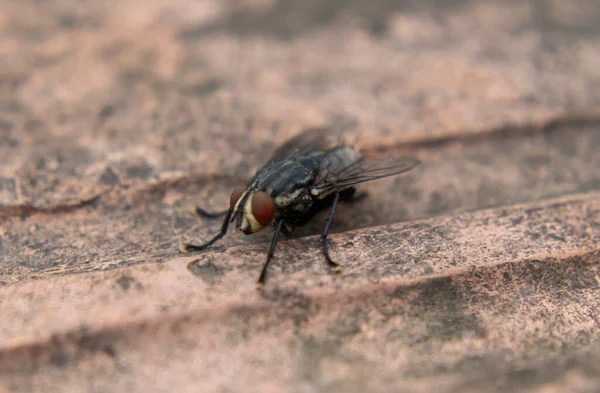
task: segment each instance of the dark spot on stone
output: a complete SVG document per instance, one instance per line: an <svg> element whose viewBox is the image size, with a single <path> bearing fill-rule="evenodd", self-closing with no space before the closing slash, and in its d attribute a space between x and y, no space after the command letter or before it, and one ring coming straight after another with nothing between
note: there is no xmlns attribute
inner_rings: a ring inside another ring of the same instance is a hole
<svg viewBox="0 0 600 393"><path fill-rule="evenodd" d="M113 359L117 357L117 353L115 348L114 345L110 344L105 344L104 346L103 344L101 351Z"/></svg>
<svg viewBox="0 0 600 393"><path fill-rule="evenodd" d="M298 341L293 342L295 346L299 346L301 353L299 357L300 361L298 365L297 372L298 378L308 381L315 381L322 372L323 369L322 364L323 360L329 359L333 359L339 356L341 344L341 340L337 338L330 338L322 339L318 337L310 336L300 336Z"/></svg>
<svg viewBox="0 0 600 393"><path fill-rule="evenodd" d="M251 131L254 127L255 120L253 118L249 117L248 116L245 120L245 128L246 132L247 132Z"/></svg>
<svg viewBox="0 0 600 393"><path fill-rule="evenodd" d="M46 159L44 158L40 158L42 159L39 159L36 165L36 169L39 170L44 170L46 167Z"/></svg>
<svg viewBox="0 0 600 393"><path fill-rule="evenodd" d="M380 145L376 145L374 149L377 154L383 154L388 153L388 148L386 146Z"/></svg>
<svg viewBox="0 0 600 393"><path fill-rule="evenodd" d="M511 219L511 223L514 227L515 226L519 224L524 220L524 216L522 216L517 218Z"/></svg>
<svg viewBox="0 0 600 393"><path fill-rule="evenodd" d="M390 341L391 342L403 340L405 339L405 333L401 331L398 329L392 329L391 331L387 333L386 337L386 341Z"/></svg>
<svg viewBox="0 0 600 393"><path fill-rule="evenodd" d="M351 337L361 332L360 323L363 318L358 317L353 315L349 315L342 318L338 319L329 326L327 330L328 334L332 336L337 338L344 337Z"/></svg>
<svg viewBox="0 0 600 393"><path fill-rule="evenodd" d="M31 133L34 133L42 131L43 127L43 125L41 121L37 120L28 120L25 124L24 129L25 127L25 130Z"/></svg>
<svg viewBox="0 0 600 393"><path fill-rule="evenodd" d="M107 167L100 177L99 182L106 185L113 186L119 184L119 178L117 174L109 167Z"/></svg>
<svg viewBox="0 0 600 393"><path fill-rule="evenodd" d="M580 139L573 137L572 132L565 132L562 129L556 128L543 133L547 143L551 146L557 149L564 155L568 157L572 157L577 155L579 150L578 145Z"/></svg>
<svg viewBox="0 0 600 393"><path fill-rule="evenodd" d="M434 233L442 240L446 239L452 232L453 231L449 228L445 228L440 226L441 227L434 227L433 229L433 233ZM488 224L484 222L484 226L486 224Z"/></svg>
<svg viewBox="0 0 600 393"><path fill-rule="evenodd" d="M382 37L388 34L388 24L386 19L380 18L382 19L375 19L371 21L370 22L368 26L368 30L372 36L377 37Z"/></svg>
<svg viewBox="0 0 600 393"><path fill-rule="evenodd" d="M458 363L455 367L456 369L469 372L471 374L485 374L489 372L488 367L489 365L485 358L479 355L474 356L466 357Z"/></svg>
<svg viewBox="0 0 600 393"><path fill-rule="evenodd" d="M130 177L134 178L147 179L151 176L153 172L153 168L148 165L144 163L145 164L134 165L126 168L126 174Z"/></svg>
<svg viewBox="0 0 600 393"><path fill-rule="evenodd" d="M477 207L495 206L500 204L506 200L503 190L503 185L487 179L483 179L479 185L477 192Z"/></svg>
<svg viewBox="0 0 600 393"><path fill-rule="evenodd" d="M537 369L530 368L525 369L511 370L507 373L506 378L511 384L521 386L526 386L531 387L540 382L540 378L541 376Z"/></svg>
<svg viewBox="0 0 600 393"><path fill-rule="evenodd" d="M276 287L272 289L267 289L260 292L261 298L277 304L285 306L286 310L295 309L306 311L310 311L312 308L312 300L298 290L287 290Z"/></svg>
<svg viewBox="0 0 600 393"><path fill-rule="evenodd" d="M533 213L544 210L546 208L542 207L536 207L534 208L526 209L525 212L527 215L531 215Z"/></svg>
<svg viewBox="0 0 600 393"><path fill-rule="evenodd" d="M410 313L430 321L428 328L428 334L429 338L445 340L460 339L469 336L484 337L486 333L484 328L478 322L476 314L464 313L465 298L455 286L451 277L443 277L411 286L413 290L418 289L420 294L411 301ZM407 287L404 291L408 291Z"/></svg>
<svg viewBox="0 0 600 393"><path fill-rule="evenodd" d="M208 95L213 93L223 86L223 82L219 80L215 79L211 79L203 83L191 87L191 89L196 95L203 96Z"/></svg>
<svg viewBox="0 0 600 393"><path fill-rule="evenodd" d="M50 357L50 363L58 367L63 367L67 366L70 361L71 361L72 357L70 354L61 350L55 350L57 351L53 351Z"/></svg>
<svg viewBox="0 0 600 393"><path fill-rule="evenodd" d="M0 190L8 189L16 193L16 187L16 182L14 178L1 178L0 176ZM16 194L15 193L15 198L16 196Z"/></svg>
<svg viewBox="0 0 600 393"><path fill-rule="evenodd" d="M115 110L114 106L110 105L105 105L101 110L98 115L100 119L106 119L114 114Z"/></svg>
<svg viewBox="0 0 600 393"><path fill-rule="evenodd" d="M76 19L73 15L67 14L63 14L58 16L58 21L60 25L61 26L65 28L73 28L76 24Z"/></svg>
<svg viewBox="0 0 600 393"><path fill-rule="evenodd" d="M430 195L428 209L430 214L438 214L447 211L449 207L447 201L439 191L435 191Z"/></svg>
<svg viewBox="0 0 600 393"><path fill-rule="evenodd" d="M10 131L13 127L13 123L9 121L5 120L0 120L0 130L5 131Z"/></svg>
<svg viewBox="0 0 600 393"><path fill-rule="evenodd" d="M216 265L209 261L201 264L201 260L197 260L191 262L187 265L188 269L195 275L201 278L206 282L210 284L214 284L220 281L222 275L220 271Z"/></svg>
<svg viewBox="0 0 600 393"><path fill-rule="evenodd" d="M131 286L131 284L135 282L136 281L133 277L124 275L122 276L116 280L116 283L125 291L129 290Z"/></svg>
<svg viewBox="0 0 600 393"><path fill-rule="evenodd" d="M491 156L487 154L474 153L468 157L469 160L474 162L483 166L488 166L492 165L493 160Z"/></svg>
<svg viewBox="0 0 600 393"><path fill-rule="evenodd" d="M557 235L553 234L549 234L545 237L547 238L555 240L561 242L565 243L566 241L566 239L562 236Z"/></svg>
<svg viewBox="0 0 600 393"><path fill-rule="evenodd" d="M443 317L439 321L439 325L433 325L429 328L431 334L442 339L464 338L466 336L484 337L485 333L484 329L478 324L476 315L470 314L453 313Z"/></svg>
<svg viewBox="0 0 600 393"><path fill-rule="evenodd" d="M185 218L177 216L174 220L173 224L173 228L177 230L177 229L181 229L183 230L188 229L191 225L190 226L190 221L185 219Z"/></svg>
<svg viewBox="0 0 600 393"><path fill-rule="evenodd" d="M406 286L399 286L392 292L391 296L402 299L406 298L410 293L414 291L414 289L412 289Z"/></svg>
<svg viewBox="0 0 600 393"><path fill-rule="evenodd" d="M532 155L523 158L523 163L524 165L532 168L533 169L538 169L542 167L547 166L551 164L551 160L549 156L545 155Z"/></svg>
<svg viewBox="0 0 600 393"><path fill-rule="evenodd" d="M49 241L47 240L45 241L38 242L32 243L28 247L34 250L37 250L43 248Z"/></svg>
<svg viewBox="0 0 600 393"><path fill-rule="evenodd" d="M101 336L92 335L89 333L87 328L83 327L79 332L72 333L69 338L73 339L77 338L77 343L80 349L91 352L102 351L107 344L106 342L106 338Z"/></svg>

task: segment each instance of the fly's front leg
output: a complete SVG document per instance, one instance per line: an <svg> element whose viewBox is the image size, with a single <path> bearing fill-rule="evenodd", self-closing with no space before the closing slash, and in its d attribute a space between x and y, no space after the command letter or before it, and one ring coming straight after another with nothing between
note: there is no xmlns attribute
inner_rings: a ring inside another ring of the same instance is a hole
<svg viewBox="0 0 600 393"><path fill-rule="evenodd" d="M275 229L274 233L268 253L266 262L263 266L261 273L257 282L256 289L259 290L263 289L266 281L267 270L274 253L277 242L284 223L283 219L279 219L275 225Z"/></svg>
<svg viewBox="0 0 600 393"><path fill-rule="evenodd" d="M320 239L322 243L322 253L326 260L329 266L332 271L337 273L341 272L342 268L340 265L332 260L329 254L327 240L328 233L340 198L340 194L335 192L333 202L327 217L325 223L322 234Z"/></svg>
<svg viewBox="0 0 600 393"><path fill-rule="evenodd" d="M197 251L201 251L207 248L223 237L227 232L229 225L229 223L233 210L230 209L226 212L226 216L223 222L220 232L210 240L202 245L188 244L180 244L180 250L185 253L190 252Z"/></svg>
<svg viewBox="0 0 600 393"><path fill-rule="evenodd" d="M212 213L205 210L197 206L195 208L195 212L199 217L209 219L215 219L221 217L225 215L229 212L229 209L219 212L214 212Z"/></svg>

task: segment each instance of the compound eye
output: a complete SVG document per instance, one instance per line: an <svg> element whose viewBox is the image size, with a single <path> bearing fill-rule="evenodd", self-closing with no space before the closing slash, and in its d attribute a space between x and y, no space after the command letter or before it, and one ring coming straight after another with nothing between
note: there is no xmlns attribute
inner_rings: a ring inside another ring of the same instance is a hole
<svg viewBox="0 0 600 393"><path fill-rule="evenodd" d="M241 197L242 195L245 191L245 187L236 187L231 194L230 199L230 209L233 210L238 201Z"/></svg>
<svg viewBox="0 0 600 393"><path fill-rule="evenodd" d="M263 226L267 225L273 219L275 212L275 208L273 200L266 192L260 191L254 194L252 201L252 213L255 219Z"/></svg>

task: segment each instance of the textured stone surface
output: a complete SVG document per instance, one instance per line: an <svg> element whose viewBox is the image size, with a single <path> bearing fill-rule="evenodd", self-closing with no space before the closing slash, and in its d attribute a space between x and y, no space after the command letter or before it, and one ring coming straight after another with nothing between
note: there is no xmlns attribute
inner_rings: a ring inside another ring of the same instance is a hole
<svg viewBox="0 0 600 393"><path fill-rule="evenodd" d="M592 392L600 389L600 130L600 11L595 1L427 1L298 0L171 2L129 0L99 2L4 2L0 8L0 391L173 391L224 391L364 392L479 391ZM331 254L345 267L342 276L328 275L316 238L322 217L279 244L264 293L253 291L268 246L269 233L248 237L233 232L207 253L182 257L177 248L178 242L207 240L221 224L192 215L194 203L216 211L226 207L231 188L244 183L280 142L310 126L323 125L372 154L412 154L424 164L405 175L364 185L368 199L339 209L331 238Z"/></svg>

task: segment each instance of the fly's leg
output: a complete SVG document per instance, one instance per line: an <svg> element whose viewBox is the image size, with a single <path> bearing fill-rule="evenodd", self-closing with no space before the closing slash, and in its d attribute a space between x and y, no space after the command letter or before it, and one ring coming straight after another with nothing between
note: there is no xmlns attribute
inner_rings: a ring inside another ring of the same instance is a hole
<svg viewBox="0 0 600 393"><path fill-rule="evenodd" d="M256 285L256 289L259 290L263 289L266 281L267 270L274 253L277 242L284 223L283 219L279 219L276 223L274 233L268 253L266 262L263 266L262 270Z"/></svg>
<svg viewBox="0 0 600 393"><path fill-rule="evenodd" d="M180 250L185 253L190 252L197 251L201 251L207 248L223 237L227 232L230 220L233 210L229 209L227 213L222 225L220 232L210 240L202 245L186 244L180 244Z"/></svg>
<svg viewBox="0 0 600 393"><path fill-rule="evenodd" d="M195 208L195 212L199 217L209 219L215 219L221 217L225 215L229 212L229 209L224 211L211 213L197 206Z"/></svg>
<svg viewBox="0 0 600 393"><path fill-rule="evenodd" d="M339 264L333 261L329 255L327 240L328 232L332 222L340 197L340 193L335 193L333 201L330 210L326 219L322 234L320 238L322 245L322 253L326 260L328 265L332 271L337 273L341 272L342 268Z"/></svg>

